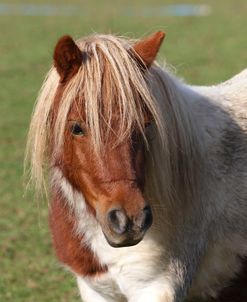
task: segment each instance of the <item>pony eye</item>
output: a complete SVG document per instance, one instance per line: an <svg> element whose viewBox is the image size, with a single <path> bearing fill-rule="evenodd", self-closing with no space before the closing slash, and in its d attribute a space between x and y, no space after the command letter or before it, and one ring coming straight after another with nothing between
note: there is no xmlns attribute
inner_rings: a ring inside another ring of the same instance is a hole
<svg viewBox="0 0 247 302"><path fill-rule="evenodd" d="M71 132L72 134L77 136L81 136L85 135L85 131L84 130L78 123L74 123L71 127Z"/></svg>
<svg viewBox="0 0 247 302"><path fill-rule="evenodd" d="M146 124L145 122L145 129L149 128L152 124L151 122L147 122Z"/></svg>
<svg viewBox="0 0 247 302"><path fill-rule="evenodd" d="M137 149L141 142L141 136L137 131L133 131L131 138L132 142L132 147L135 149Z"/></svg>

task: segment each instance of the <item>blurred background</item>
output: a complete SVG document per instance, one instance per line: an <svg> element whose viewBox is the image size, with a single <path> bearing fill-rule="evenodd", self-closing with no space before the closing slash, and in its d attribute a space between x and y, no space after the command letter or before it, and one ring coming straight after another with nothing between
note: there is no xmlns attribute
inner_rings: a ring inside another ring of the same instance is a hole
<svg viewBox="0 0 247 302"><path fill-rule="evenodd" d="M96 32L112 33L135 38L142 37L158 30L166 30L167 36L157 60L161 63L165 60L174 67L177 75L190 83L211 85L225 80L247 67L247 18L247 0L207 0L203 1L127 0L84 1L32 0L6 0L5 3L0 0L0 301L51 302L80 301L73 277L59 265L53 253L47 224L47 201L36 202L33 193L23 196L23 157L28 126L33 105L45 74L52 63L53 46L61 35L68 34L76 38Z"/></svg>

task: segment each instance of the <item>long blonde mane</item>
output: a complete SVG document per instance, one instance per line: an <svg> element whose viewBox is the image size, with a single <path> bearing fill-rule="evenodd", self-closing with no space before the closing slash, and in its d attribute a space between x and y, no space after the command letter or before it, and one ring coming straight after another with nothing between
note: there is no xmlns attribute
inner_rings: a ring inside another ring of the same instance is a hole
<svg viewBox="0 0 247 302"><path fill-rule="evenodd" d="M60 103L53 133L54 152L58 151L63 145L64 133L68 114L73 102L80 100L85 109L86 121L91 133L95 149L100 150L104 140L101 129L102 121L111 128L111 123L117 105L119 130L116 134L119 143L131 134L133 126L138 127L145 137L144 128L144 108L149 110L154 118L155 128L161 138L160 145L153 146L152 155L157 158L157 166L151 173L157 176L153 181L157 186L161 178L165 178L167 186L166 193L172 200L177 189L184 197L190 199L196 179L195 167L199 161L198 156L198 150L194 147L198 142L189 114L177 89L173 79L156 64L145 76L129 52L133 41L109 35L93 35L77 41L78 47L90 55L88 60L83 62L78 72L68 83L63 93ZM56 93L59 86L59 75L53 66L47 75L40 92L33 113L28 136L26 159L26 165L30 164L30 177L38 192L46 188L44 173L51 162L51 155L48 151L49 137L51 130L51 113ZM102 98L104 98L104 109L102 109ZM104 94L101 93L104 87Z"/></svg>
<svg viewBox="0 0 247 302"><path fill-rule="evenodd" d="M144 109L148 109L153 116L157 126L162 133L162 124L160 118L160 114L146 83L143 74L135 61L128 51L131 47L133 41L109 35L93 35L77 41L77 45L81 50L90 54L89 59L83 62L78 72L68 83L61 99L55 125L54 138L56 152L63 145L64 133L68 113L74 101L82 102L85 109L86 121L92 135L93 143L96 149L100 149L103 141L103 135L101 129L102 121L111 128L111 123L115 111L118 111L119 132L116 135L118 143L131 133L133 125L139 127L140 131L144 134ZM26 163L30 162L30 173L31 179L35 184L37 190L45 188L44 170L46 166L48 141L51 130L51 122L50 117L56 93L59 86L59 76L55 68L52 67L45 79L39 94L34 111L32 116L28 138L26 157ZM103 87L105 91L104 96L102 92ZM104 110L102 104L104 97Z"/></svg>

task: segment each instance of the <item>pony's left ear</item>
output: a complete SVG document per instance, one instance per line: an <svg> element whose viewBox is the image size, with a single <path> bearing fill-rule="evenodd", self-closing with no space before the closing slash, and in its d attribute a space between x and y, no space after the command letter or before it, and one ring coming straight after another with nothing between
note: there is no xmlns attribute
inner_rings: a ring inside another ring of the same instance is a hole
<svg viewBox="0 0 247 302"><path fill-rule="evenodd" d="M165 37L165 33L161 31L158 31L149 37L134 44L132 48L136 54L140 57L145 64L148 69L154 61L156 57L162 43Z"/></svg>
<svg viewBox="0 0 247 302"><path fill-rule="evenodd" d="M64 82L69 78L67 77L71 77L75 74L76 74L82 63L82 53L81 51L74 41L70 36L64 36L60 38L55 47L53 58L54 60L54 65L57 71L60 76L60 82Z"/></svg>

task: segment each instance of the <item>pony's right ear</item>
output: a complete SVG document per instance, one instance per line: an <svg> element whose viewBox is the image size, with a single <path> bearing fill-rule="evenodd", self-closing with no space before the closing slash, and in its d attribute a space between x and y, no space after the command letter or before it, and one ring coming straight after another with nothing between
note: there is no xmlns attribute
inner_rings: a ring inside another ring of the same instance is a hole
<svg viewBox="0 0 247 302"><path fill-rule="evenodd" d="M75 74L76 74L82 63L82 53L81 51L74 41L70 36L62 36L57 43L55 48L53 57L54 61L54 65L57 71L60 76L60 82L64 82L69 78L70 78Z"/></svg>

